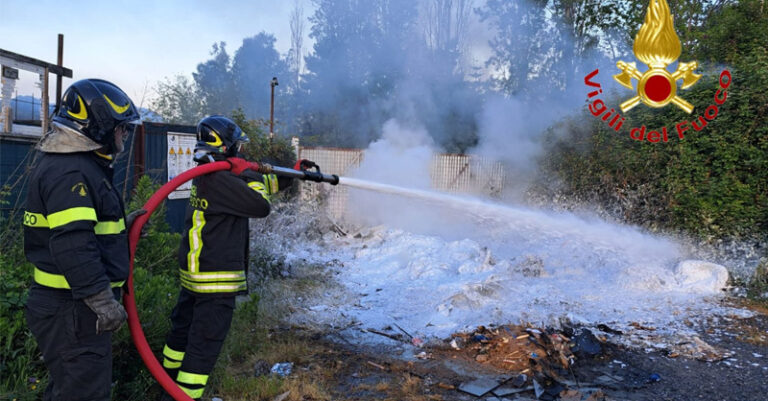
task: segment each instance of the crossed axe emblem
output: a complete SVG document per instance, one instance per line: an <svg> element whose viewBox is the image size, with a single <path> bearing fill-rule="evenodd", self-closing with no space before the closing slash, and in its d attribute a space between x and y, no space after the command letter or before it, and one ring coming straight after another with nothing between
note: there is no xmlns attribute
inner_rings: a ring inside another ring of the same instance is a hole
<svg viewBox="0 0 768 401"><path fill-rule="evenodd" d="M613 77L617 82L626 87L634 90L632 79L638 80L637 95L620 104L622 112L630 110L641 102L652 107L663 107L671 102L689 114L693 111L694 106L678 95L676 81L682 79L683 83L681 89L686 89L695 84L702 76L698 74L694 74L694 70L698 67L698 62L680 62L676 71L670 74L665 68L656 66L643 73L638 70L635 62L627 63L623 61L619 61L616 66L623 72Z"/></svg>

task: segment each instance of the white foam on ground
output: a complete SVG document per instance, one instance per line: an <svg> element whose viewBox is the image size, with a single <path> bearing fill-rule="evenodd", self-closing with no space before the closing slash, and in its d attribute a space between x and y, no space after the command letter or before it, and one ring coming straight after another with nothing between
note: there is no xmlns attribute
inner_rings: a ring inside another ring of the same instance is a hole
<svg viewBox="0 0 768 401"><path fill-rule="evenodd" d="M472 228L470 238L447 239L439 235L421 234L381 226L345 236L327 232L320 241L290 241L287 251L289 263L310 261L337 269L337 288L316 299L308 300L310 306L292 317L304 324L342 326L354 321L364 328L382 329L395 323L416 336L446 338L453 332L470 330L478 325L517 323L558 326L565 321L587 325L605 324L618 329L626 329L634 322L672 331L686 329L684 322L730 312L715 301L728 280L724 267L705 262L685 261L673 243L641 233L628 227L618 226L600 242L585 235L596 227L565 234L507 220L507 224ZM614 246L634 236L634 246L625 250ZM571 216L586 226L591 223ZM608 223L592 222L598 226Z"/></svg>
<svg viewBox="0 0 768 401"><path fill-rule="evenodd" d="M453 194L442 194L424 189L430 184L429 167L433 144L424 130L418 127L405 128L393 120L384 125L383 139L371 145L358 171L340 179L350 189L347 220L358 227L377 227L342 235L326 229L319 241L303 234L308 230L302 227L280 244L289 264L311 262L330 267L338 273L323 297L303 301L291 319L308 324L340 326L353 322L364 328L382 329L396 324L415 336L447 338L453 332L470 330L478 325L524 323L555 327L565 322L588 325L606 324L617 329L626 329L634 322L664 330L686 330L692 321L699 321L715 314L728 314L733 311L718 304L717 299L728 277L725 268L703 262L683 262L690 258L675 241L630 227L570 213L558 213ZM276 232L286 232L286 227L278 227Z"/></svg>

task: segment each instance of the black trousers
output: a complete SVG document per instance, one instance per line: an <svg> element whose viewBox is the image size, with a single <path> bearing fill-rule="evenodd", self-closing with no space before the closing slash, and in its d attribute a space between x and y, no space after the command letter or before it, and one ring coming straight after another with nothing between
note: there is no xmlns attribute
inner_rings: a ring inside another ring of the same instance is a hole
<svg viewBox="0 0 768 401"><path fill-rule="evenodd" d="M96 334L96 323L97 317L82 300L73 300L70 291L57 290L32 287L29 295L26 314L28 326L36 339L49 372L49 382L43 397L43 401L110 401L112 376L112 364L111 333Z"/></svg>
<svg viewBox="0 0 768 401"><path fill-rule="evenodd" d="M199 295L182 288L176 305L171 314L171 330L166 339L166 345L175 351L183 353L180 369L166 369L171 377L177 379L178 372L186 372L207 377L213 369L231 325L235 303L235 295L224 295L217 297Z"/></svg>

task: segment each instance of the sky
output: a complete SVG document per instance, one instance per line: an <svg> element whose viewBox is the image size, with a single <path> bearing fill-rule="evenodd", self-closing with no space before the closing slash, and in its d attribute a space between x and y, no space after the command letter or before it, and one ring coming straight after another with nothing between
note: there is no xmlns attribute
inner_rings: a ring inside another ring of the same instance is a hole
<svg viewBox="0 0 768 401"><path fill-rule="evenodd" d="M64 34L64 66L73 70L73 79L64 79L64 88L76 80L86 78L102 78L114 83L126 91L136 104L146 106L153 95L152 89L159 80L179 74L190 76L199 62L209 59L213 43L224 41L231 56L240 46L243 39L264 31L275 34L277 51L284 53L290 48L289 18L294 2L261 0L239 1L168 0L158 1L73 1L69 2L42 0L30 2L15 0L0 0L0 48L55 64L57 57L57 34ZM40 97L36 74L22 72L16 86L18 95L34 95ZM310 0L299 0L304 8L304 18L310 17L314 9ZM312 45L308 37L309 21L305 25L304 52L310 51ZM55 76L51 75L50 97L55 96Z"/></svg>

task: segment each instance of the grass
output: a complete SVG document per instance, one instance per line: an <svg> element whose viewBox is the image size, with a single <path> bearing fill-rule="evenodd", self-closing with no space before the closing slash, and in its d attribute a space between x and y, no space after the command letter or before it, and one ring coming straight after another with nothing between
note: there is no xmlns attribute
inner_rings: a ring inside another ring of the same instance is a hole
<svg viewBox="0 0 768 401"><path fill-rule="evenodd" d="M280 326L282 319L290 313L290 307L285 301L285 294L298 293L305 294L319 290L321 280L315 280L310 276L318 273L309 273L309 276L299 275L291 278L283 279L268 275L259 275L259 294L253 292L249 298L238 303L231 329L208 386L207 395L220 397L226 400L271 400L280 395L289 392L285 400L333 400L326 383L333 379L328 365L316 362L328 357L328 349L312 340L310 335L288 330L275 330ZM283 362L292 362L294 366L292 374L285 378L269 375L255 376L253 366L260 362L269 366ZM266 258L265 251L256 249L253 259L260 263ZM308 266L305 270L309 272L319 272L314 266Z"/></svg>

